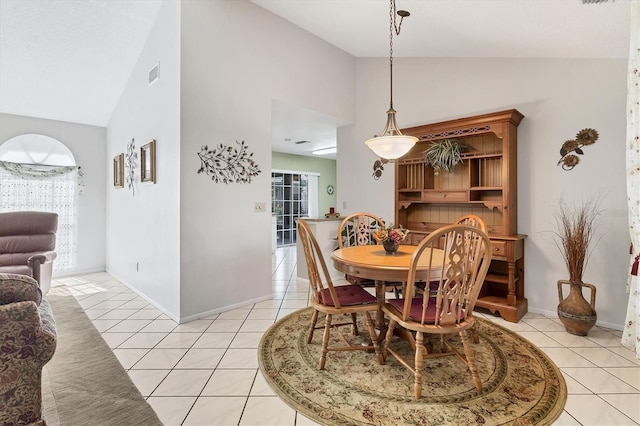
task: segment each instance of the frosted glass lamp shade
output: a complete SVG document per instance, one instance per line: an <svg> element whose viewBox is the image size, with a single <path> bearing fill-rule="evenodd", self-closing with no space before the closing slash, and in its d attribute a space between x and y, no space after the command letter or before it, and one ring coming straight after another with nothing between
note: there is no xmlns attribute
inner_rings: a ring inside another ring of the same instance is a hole
<svg viewBox="0 0 640 426"><path fill-rule="evenodd" d="M403 156L408 153L418 140L416 137L405 135L395 135L391 136L382 136L371 138L364 143L377 155L381 158L392 160Z"/></svg>

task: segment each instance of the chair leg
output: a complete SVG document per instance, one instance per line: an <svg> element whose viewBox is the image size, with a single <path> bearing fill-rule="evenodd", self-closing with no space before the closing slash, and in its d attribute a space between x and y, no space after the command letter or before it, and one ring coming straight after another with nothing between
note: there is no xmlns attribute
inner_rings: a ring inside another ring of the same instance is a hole
<svg viewBox="0 0 640 426"><path fill-rule="evenodd" d="M467 359L467 364L471 372L476 388L479 393L482 392L482 381L478 373L473 352L470 345L470 341L468 333L469 331L465 330L460 332L466 359Z"/></svg>
<svg viewBox="0 0 640 426"><path fill-rule="evenodd" d="M314 309L313 315L312 315L310 328L308 334L307 340L307 344L310 344L312 340L316 325L318 316L318 311Z"/></svg>
<svg viewBox="0 0 640 426"><path fill-rule="evenodd" d="M400 297L400 292L397 285L394 285L393 288L395 297L397 298L395 299L399 299Z"/></svg>
<svg viewBox="0 0 640 426"><path fill-rule="evenodd" d="M471 329L473 340L475 344L479 344L479 336L477 330L476 324L474 324Z"/></svg>
<svg viewBox="0 0 640 426"><path fill-rule="evenodd" d="M418 331L416 335L415 367L414 378L415 378L414 389L415 397L417 401L421 398L422 384L423 352L424 350L423 342L424 343L423 337L423 333Z"/></svg>
<svg viewBox="0 0 640 426"><path fill-rule="evenodd" d="M375 352L377 356L379 364L384 364L382 353L380 349L380 345L378 341L378 337L376 333L374 323L369 312L365 312L365 322L369 332Z"/></svg>
<svg viewBox="0 0 640 426"><path fill-rule="evenodd" d="M354 336L358 336L359 335L359 331L357 325L357 316L355 313L351 313L352 323L352 333Z"/></svg>
<svg viewBox="0 0 640 426"><path fill-rule="evenodd" d="M383 347L382 356L382 363L384 364L386 360L387 355L389 351L389 345L392 339L394 331L394 329L396 325L397 324L395 320L390 320L385 338L384 349Z"/></svg>
<svg viewBox="0 0 640 426"><path fill-rule="evenodd" d="M322 349L319 368L320 370L324 370L326 361L326 357L328 350L328 346L330 334L331 323L332 315L327 313L325 321L325 327L323 337Z"/></svg>

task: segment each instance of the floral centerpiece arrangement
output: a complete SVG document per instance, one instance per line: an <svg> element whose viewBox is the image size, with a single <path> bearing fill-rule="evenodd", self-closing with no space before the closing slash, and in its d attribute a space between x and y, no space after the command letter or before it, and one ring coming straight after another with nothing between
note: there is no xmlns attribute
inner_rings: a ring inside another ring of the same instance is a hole
<svg viewBox="0 0 640 426"><path fill-rule="evenodd" d="M376 241L384 246L385 250L389 253L393 253L397 252L398 246L399 243L404 240L406 236L409 232L409 230L404 228L400 224L396 229L392 225L385 227L383 223L382 228L377 230L373 232L373 236Z"/></svg>

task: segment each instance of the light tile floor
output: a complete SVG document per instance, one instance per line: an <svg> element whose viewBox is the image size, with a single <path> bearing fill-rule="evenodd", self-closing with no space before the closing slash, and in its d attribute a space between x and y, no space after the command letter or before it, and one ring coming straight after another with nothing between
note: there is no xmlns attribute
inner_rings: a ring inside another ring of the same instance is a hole
<svg viewBox="0 0 640 426"><path fill-rule="evenodd" d="M296 247L278 248L273 257L273 299L179 325L105 272L57 279L53 285L65 285L69 287L142 394L149 402L165 425L312 425L316 424L282 402L270 388L258 369L257 348L263 332L276 320L308 304L309 284L296 282ZM485 317L515 331L541 348L562 369L569 392L565 410L555 425L640 425L640 361L620 343L621 332L595 326L586 338L567 334L558 319L529 313L519 323L511 323L489 315Z"/></svg>

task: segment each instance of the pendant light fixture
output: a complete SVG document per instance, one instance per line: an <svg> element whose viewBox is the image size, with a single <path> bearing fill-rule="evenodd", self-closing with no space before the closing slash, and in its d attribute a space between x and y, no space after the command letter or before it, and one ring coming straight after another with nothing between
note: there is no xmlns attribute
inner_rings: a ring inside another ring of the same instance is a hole
<svg viewBox="0 0 640 426"><path fill-rule="evenodd" d="M395 0L390 0L390 10L389 14L390 18L390 59L389 63L390 73L390 107L387 113L387 122L381 134L366 141L367 146L376 154L381 158L391 160L396 159L406 154L415 144L419 138L402 134L398 127L395 116L396 112L393 107L393 34L399 35L403 18L410 16L410 13L404 10L398 10L397 15L401 17L400 23L396 26L396 9Z"/></svg>

